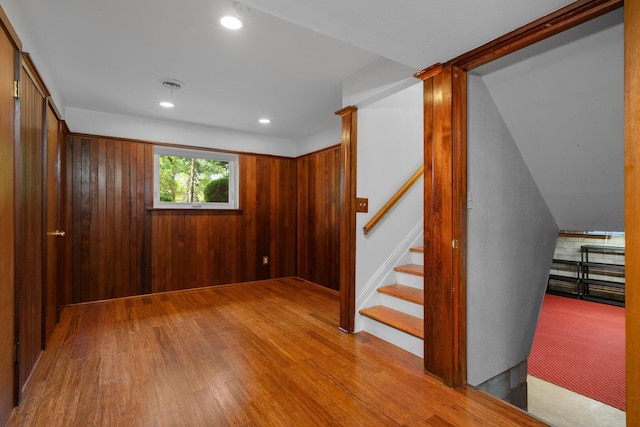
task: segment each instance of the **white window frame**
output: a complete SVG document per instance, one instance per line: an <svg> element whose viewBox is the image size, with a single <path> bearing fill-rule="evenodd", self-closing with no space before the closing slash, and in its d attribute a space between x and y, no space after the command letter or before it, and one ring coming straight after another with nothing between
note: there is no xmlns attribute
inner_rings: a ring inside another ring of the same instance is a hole
<svg viewBox="0 0 640 427"><path fill-rule="evenodd" d="M238 175L238 155L234 154L211 151L178 148L159 146L154 146L154 194L153 207L161 209L214 209L231 210L239 208L238 203L239 180ZM196 203L176 202L168 202L160 201L160 164L159 160L161 155L165 155L191 158L223 161L229 163L229 203L211 202L200 202Z"/></svg>

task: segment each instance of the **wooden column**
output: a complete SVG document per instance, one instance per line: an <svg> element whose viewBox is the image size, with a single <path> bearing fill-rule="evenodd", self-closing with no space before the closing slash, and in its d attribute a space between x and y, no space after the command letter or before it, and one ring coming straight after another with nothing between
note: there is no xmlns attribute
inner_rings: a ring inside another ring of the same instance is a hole
<svg viewBox="0 0 640 427"><path fill-rule="evenodd" d="M457 387L464 385L466 372L466 294L464 290L464 257L460 256L465 243L463 234L466 224L464 204L466 192L466 149L460 138L465 127L458 122L467 116L457 103L465 99L466 87L466 74L449 65L444 67L438 64L415 75L424 81L424 158L425 162L424 227L425 250L424 255L425 274L424 353L424 367L426 371L438 377L447 385ZM458 88L454 93L454 81ZM452 129L457 129L455 136Z"/></svg>
<svg viewBox="0 0 640 427"><path fill-rule="evenodd" d="M19 100L14 92L14 81L19 80L19 58L21 46L18 37L1 7L0 8L0 156L5 162L0 171L0 179L3 185L0 189L0 234L4 242L0 247L0 425L4 425L11 413L13 405L17 402L18 391L17 384L17 367L14 363L14 352L17 333L17 326L15 305L16 301L16 274L20 269L17 254L17 244L20 235L19 216L19 201L17 197L19 166L17 162L19 150L19 128L15 127L19 113Z"/></svg>
<svg viewBox="0 0 640 427"><path fill-rule="evenodd" d="M357 108L350 106L336 112L342 119L340 182L340 265L340 328L346 332L350 333L354 332L355 302L355 252L356 230L356 193L357 137Z"/></svg>
<svg viewBox="0 0 640 427"><path fill-rule="evenodd" d="M626 421L628 426L640 426L640 320L640 289L638 285L640 281L640 194L637 189L640 183L640 46L637 42L640 38L640 3L636 1L627 1L624 8L625 74L625 183L626 277L627 282L625 299L626 307L626 386L627 400Z"/></svg>
<svg viewBox="0 0 640 427"><path fill-rule="evenodd" d="M467 379L467 327L466 259L467 239L467 73L458 67L452 65L451 69L452 89L452 121L453 125L452 142L453 161L452 166L452 214L453 253L452 258L453 266L452 271L453 293L454 302L452 316L453 320L452 379L451 385L458 387L465 386Z"/></svg>

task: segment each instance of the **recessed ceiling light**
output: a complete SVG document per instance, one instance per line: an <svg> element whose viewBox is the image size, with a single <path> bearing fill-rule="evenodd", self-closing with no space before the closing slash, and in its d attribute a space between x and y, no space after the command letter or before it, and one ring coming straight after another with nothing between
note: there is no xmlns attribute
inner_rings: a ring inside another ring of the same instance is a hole
<svg viewBox="0 0 640 427"><path fill-rule="evenodd" d="M271 122L270 119L266 118L261 118L260 120L259 118L259 123L264 124L269 124Z"/></svg>
<svg viewBox="0 0 640 427"><path fill-rule="evenodd" d="M159 105L165 108L173 108L174 106L175 105L171 102L167 101L163 101L159 103Z"/></svg>
<svg viewBox="0 0 640 427"><path fill-rule="evenodd" d="M221 26L222 25L226 28L232 30L237 30L241 28L242 27L242 23L237 17L231 16L225 16L220 19Z"/></svg>

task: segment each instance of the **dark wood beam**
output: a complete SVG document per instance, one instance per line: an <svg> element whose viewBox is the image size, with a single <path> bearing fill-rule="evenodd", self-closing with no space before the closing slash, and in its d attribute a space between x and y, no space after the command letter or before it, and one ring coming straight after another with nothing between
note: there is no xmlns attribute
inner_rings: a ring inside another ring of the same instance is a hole
<svg viewBox="0 0 640 427"><path fill-rule="evenodd" d="M534 21L449 61L451 63L466 71L473 69L559 33L623 6L624 0L580 0Z"/></svg>

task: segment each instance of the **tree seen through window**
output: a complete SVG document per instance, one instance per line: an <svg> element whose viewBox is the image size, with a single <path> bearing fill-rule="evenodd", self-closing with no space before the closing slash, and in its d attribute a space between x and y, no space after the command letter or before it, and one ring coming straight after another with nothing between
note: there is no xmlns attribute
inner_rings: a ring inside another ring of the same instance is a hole
<svg viewBox="0 0 640 427"><path fill-rule="evenodd" d="M229 203L229 162L227 161L168 155L159 155L160 201L165 202L172 202L195 203L208 202Z"/></svg>

